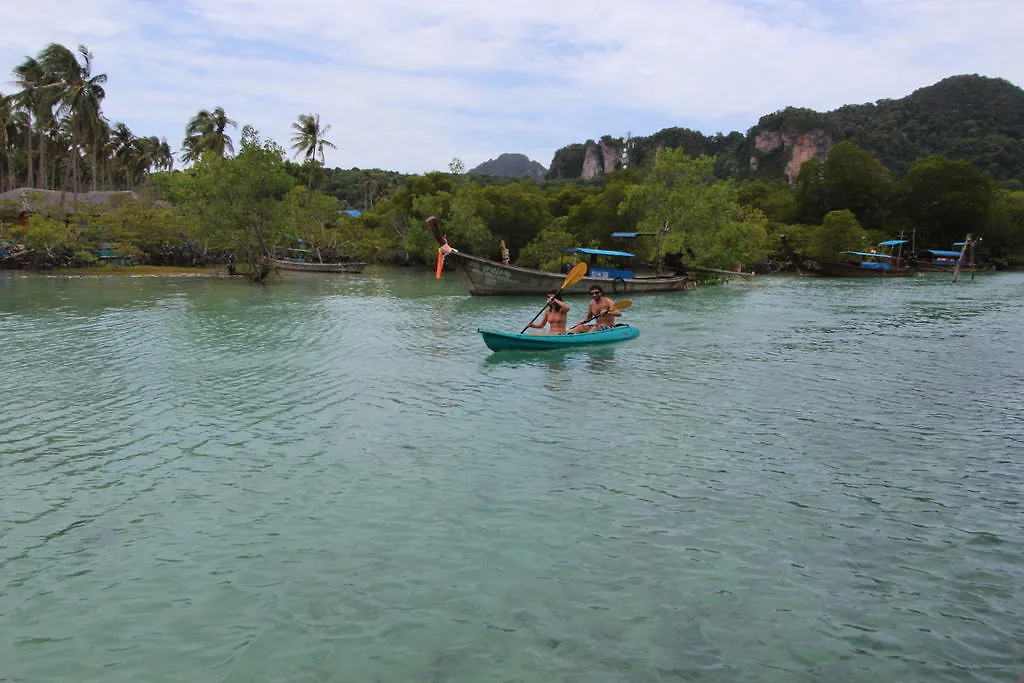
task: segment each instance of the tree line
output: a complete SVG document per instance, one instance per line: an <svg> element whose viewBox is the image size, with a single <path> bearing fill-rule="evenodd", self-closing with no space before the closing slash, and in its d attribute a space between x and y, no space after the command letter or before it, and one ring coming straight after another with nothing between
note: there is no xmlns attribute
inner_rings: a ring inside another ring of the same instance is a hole
<svg viewBox="0 0 1024 683"><path fill-rule="evenodd" d="M79 205L57 210L42 205L28 217L20 206L0 206L0 244L18 245L25 250L19 263L37 267L96 264L103 253L139 263L180 266L225 264L260 283L273 274L272 259L287 247L303 247L327 261L349 259L408 264L433 263L438 248L425 224L427 216L438 217L454 248L499 260L503 241L515 264L557 270L565 248L573 246L626 249L649 261L668 260L680 267L775 270L786 266L780 236L785 234L790 245L824 259L837 250L862 250L879 241L903 235L921 247L947 249L968 232L982 236L982 254L1008 265L1024 261L1024 191L1008 188L968 162L935 155L920 157L905 174L896 175L872 154L847 141L835 146L826 159L805 162L794 183L723 177L720 159L696 149L664 145L644 149L642 163L594 179L510 180L465 173L463 163L454 158L448 171L409 176L377 170L324 169L324 149L334 147L319 114L302 114L292 126L291 150L303 163L292 162L282 146L244 125L237 151L230 132L238 126L220 107L201 111L187 123L181 154L192 164L185 170L145 165L136 184L141 200L119 199L103 207ZM100 102L102 93L94 90L89 99L63 95L48 110L78 132L64 151L65 180L100 184L104 157L90 145L90 128L103 115L71 107L69 102ZM38 137L35 146L21 145L21 178L53 178L56 156L42 154ZM91 76L91 55L80 47L79 76L101 88L100 76ZM47 47L37 60L50 83L57 72ZM625 243L612 237L613 232L644 232L652 237ZM37 122L46 108L33 110Z"/></svg>

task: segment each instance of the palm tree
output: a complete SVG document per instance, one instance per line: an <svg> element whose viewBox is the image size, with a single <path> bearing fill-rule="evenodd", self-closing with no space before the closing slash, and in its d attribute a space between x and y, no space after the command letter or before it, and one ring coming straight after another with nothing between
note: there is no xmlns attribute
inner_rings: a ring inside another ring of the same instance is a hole
<svg viewBox="0 0 1024 683"><path fill-rule="evenodd" d="M132 177L131 169L135 166L136 146L136 137L124 123L118 122L113 127L110 137L114 160L119 175L123 174L125 189L131 189Z"/></svg>
<svg viewBox="0 0 1024 683"><path fill-rule="evenodd" d="M161 137L154 158L154 167L159 170L172 171L174 164L174 155L169 146L166 139Z"/></svg>
<svg viewBox="0 0 1024 683"><path fill-rule="evenodd" d="M227 117L222 107L216 107L212 112L205 110L200 110L189 122L186 129L186 136L182 148L182 159L187 162L198 161L204 153L211 152L222 157L227 153L234 154L232 139L225 133L228 126L237 127L236 122Z"/></svg>
<svg viewBox="0 0 1024 683"><path fill-rule="evenodd" d="M14 189L14 175L13 136L15 129L15 115L13 98L0 92L0 148L4 150L6 170L8 174L8 181L5 189ZM4 187L2 174L0 174L0 188Z"/></svg>
<svg viewBox="0 0 1024 683"><path fill-rule="evenodd" d="M41 109L49 111L50 106L46 105L45 74L41 65L37 60L31 57L26 57L24 61L13 69L13 73L16 77L16 82L22 89L13 95L15 105L18 111L24 115L24 120L27 125L26 146L26 165L27 169L26 182L26 187L36 187L33 160L33 134L35 127L35 122Z"/></svg>
<svg viewBox="0 0 1024 683"><path fill-rule="evenodd" d="M321 164L324 164L324 150L327 146L335 150L337 146L325 138L331 127L330 125L321 125L319 114L301 114L296 122L291 124L296 133L292 138L292 149L296 150L296 156L303 153L306 161L315 160L317 154L319 154Z"/></svg>
<svg viewBox="0 0 1024 683"><path fill-rule="evenodd" d="M40 52L38 60L44 71L47 85L52 88L58 114L68 118L74 148L72 156L75 164L75 192L78 192L78 161L83 151L88 150L91 157L91 189L96 190L99 149L101 145L102 122L101 103L105 96L105 91L102 85L108 79L105 74L91 75L93 54L83 45L77 46L81 61L65 46L52 42Z"/></svg>
<svg viewBox="0 0 1024 683"><path fill-rule="evenodd" d="M296 157L300 154L304 154L306 162L315 162L318 153L323 167L325 157L324 152L325 146L336 150L336 146L324 137L330 130L330 125L321 125L319 114L300 114L297 121L291 124L296 133L292 138L292 149L296 150ZM309 188L312 184L313 174L311 168Z"/></svg>

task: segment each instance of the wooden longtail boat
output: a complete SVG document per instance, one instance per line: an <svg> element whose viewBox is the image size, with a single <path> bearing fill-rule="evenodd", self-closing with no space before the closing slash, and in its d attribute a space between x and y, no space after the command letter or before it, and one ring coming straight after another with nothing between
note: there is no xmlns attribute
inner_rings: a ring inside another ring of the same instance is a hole
<svg viewBox="0 0 1024 683"><path fill-rule="evenodd" d="M783 236L782 241L799 273L830 277L884 278L913 276L918 274L917 269L900 256L879 252L865 252L851 251L841 252L845 260L837 261L812 259L798 254L791 249ZM891 240L879 243L879 247L899 250L907 240Z"/></svg>
<svg viewBox="0 0 1024 683"><path fill-rule="evenodd" d="M959 248L959 251L936 250L928 249L919 250L916 255L916 265L919 270L926 272L956 273L961 272L973 273L995 271L995 264L975 261L975 248L976 242L969 233L966 241L954 243L953 248Z"/></svg>
<svg viewBox="0 0 1024 683"><path fill-rule="evenodd" d="M449 247L434 218L429 218L428 224L438 243L445 250L444 257L454 259L455 269L471 295L480 296L509 295L541 295L561 288L566 275L510 265L463 253ZM679 291L696 288L696 281L684 275L664 277L636 277L632 270L592 267L589 275L563 289L565 293L583 294L596 284L610 295ZM618 255L633 256L629 253L579 248L572 251L593 256L602 255ZM442 271L439 260L438 275Z"/></svg>
<svg viewBox="0 0 1024 683"><path fill-rule="evenodd" d="M362 262L324 263L297 261L285 259L274 259L273 262L277 267L283 270L313 272L340 273L361 273L368 263Z"/></svg>
<svg viewBox="0 0 1024 683"><path fill-rule="evenodd" d="M566 275L508 265L459 252L453 252L448 256L455 259L456 270L471 295L480 296L503 295L541 295L558 289ZM610 295L676 291L693 288L696 282L685 276L616 278L587 276L565 289L566 293L585 294L591 286L598 285Z"/></svg>
<svg viewBox="0 0 1024 683"><path fill-rule="evenodd" d="M486 345L493 351L514 350L544 350L565 349L588 345L612 343L636 338L639 334L638 328L623 323L609 329L575 334L524 334L478 329Z"/></svg>
<svg viewBox="0 0 1024 683"><path fill-rule="evenodd" d="M298 254L294 256L287 256L273 260L274 265L283 270L310 272L339 273L361 273L368 263L362 262L343 262L329 263L313 261L306 261L302 254L310 252L304 249L289 249L286 251Z"/></svg>

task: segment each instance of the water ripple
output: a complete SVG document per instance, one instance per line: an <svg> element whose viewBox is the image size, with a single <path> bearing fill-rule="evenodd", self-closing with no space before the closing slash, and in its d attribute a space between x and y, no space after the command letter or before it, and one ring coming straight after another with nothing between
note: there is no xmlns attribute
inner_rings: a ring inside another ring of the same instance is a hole
<svg viewBox="0 0 1024 683"><path fill-rule="evenodd" d="M268 289L194 279L36 278L0 274L0 339L16 389L0 395L0 680L408 680L1007 681L1024 674L1021 524L1024 369L1019 356L1022 275L995 275L952 287L946 281L858 282L776 278L678 296L638 296L627 316L643 333L626 345L552 353L489 354L475 328L514 329L537 312L534 298L475 299L423 272L368 272L354 278L295 277Z"/></svg>

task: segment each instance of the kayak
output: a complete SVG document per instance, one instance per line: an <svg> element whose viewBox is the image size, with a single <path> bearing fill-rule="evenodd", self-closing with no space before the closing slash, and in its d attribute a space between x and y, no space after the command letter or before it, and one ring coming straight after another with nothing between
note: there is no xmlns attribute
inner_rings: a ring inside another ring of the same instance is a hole
<svg viewBox="0 0 1024 683"><path fill-rule="evenodd" d="M522 334L480 329L476 330L481 334L486 345L493 351L512 350L545 350L573 348L579 346L616 342L632 339L639 335L638 328L625 324L621 324L609 329L576 334L552 335L530 334Z"/></svg>

